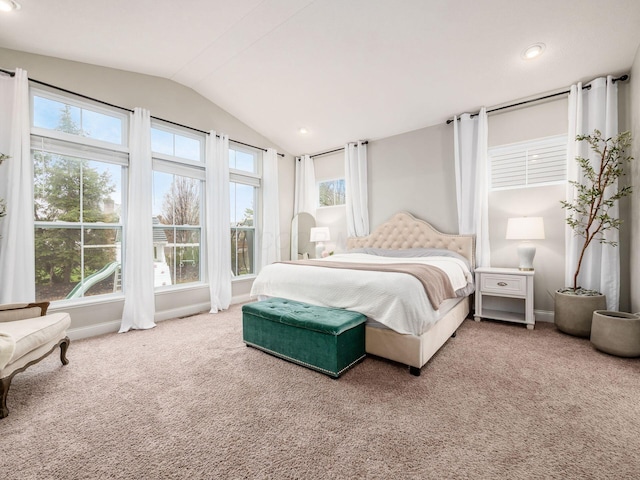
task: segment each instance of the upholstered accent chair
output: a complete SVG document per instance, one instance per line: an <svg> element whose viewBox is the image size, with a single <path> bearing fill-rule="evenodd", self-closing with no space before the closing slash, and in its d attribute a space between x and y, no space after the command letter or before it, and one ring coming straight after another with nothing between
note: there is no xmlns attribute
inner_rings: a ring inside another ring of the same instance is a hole
<svg viewBox="0 0 640 480"><path fill-rule="evenodd" d="M66 353L70 340L65 333L70 325L70 315L64 312L47 314L49 302L42 303L16 304L0 305L0 419L6 417L9 412L6 402L9 389L13 377L44 358L60 346L60 358L63 365L68 364Z"/></svg>

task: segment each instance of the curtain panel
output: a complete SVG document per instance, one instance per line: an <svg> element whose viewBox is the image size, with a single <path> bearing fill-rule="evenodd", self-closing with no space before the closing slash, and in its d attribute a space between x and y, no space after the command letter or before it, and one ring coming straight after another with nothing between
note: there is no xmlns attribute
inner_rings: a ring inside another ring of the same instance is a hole
<svg viewBox="0 0 640 480"><path fill-rule="evenodd" d="M232 298L232 288L231 281L232 277L230 239L231 239L230 219L229 162L229 136L211 131L206 140L206 217L207 253L207 277L209 285L211 306L210 313L228 309Z"/></svg>
<svg viewBox="0 0 640 480"><path fill-rule="evenodd" d="M263 173L262 198L263 202L262 209L262 224L261 247L260 266L262 267L281 260L280 248L279 196L278 177L278 162L276 149L268 148L263 157Z"/></svg>
<svg viewBox="0 0 640 480"><path fill-rule="evenodd" d="M315 175L314 160L308 155L304 155L295 159L294 209L294 219L297 214L303 212L310 213L315 219L317 200L318 196ZM297 228L293 228L291 234L291 245L290 258L294 260L298 258L298 254L297 247L298 243L297 234Z"/></svg>
<svg viewBox="0 0 640 480"><path fill-rule="evenodd" d="M590 150L586 142L576 142L576 135L587 135L598 129L606 138L615 137L618 133L618 89L611 76L594 79L589 90L583 90L582 82L571 86L569 97L569 112L567 159L567 180L582 182L582 174L575 160L576 156L588 157L596 171L599 167L600 158ZM595 241L587 248L577 283L584 288L597 290L606 295L608 310L618 310L620 291L620 261L619 248ZM584 239L574 234L573 230L566 225L565 236L566 255L565 260L565 285L573 285L573 276L577 267L578 258ZM606 240L618 243L619 233L617 229L612 229L605 232ZM571 203L576 197L575 187L567 182L566 200ZM609 210L609 215L615 218L619 217L617 204Z"/></svg>
<svg viewBox="0 0 640 480"><path fill-rule="evenodd" d="M368 188L367 181L367 144L363 142L349 143L345 145L345 177L347 230L350 237L360 237L369 235Z"/></svg>
<svg viewBox="0 0 640 480"><path fill-rule="evenodd" d="M315 217L317 202L317 190L314 165L313 159L308 155L304 155L296 158L295 177L294 208L294 215L301 212L306 212Z"/></svg>
<svg viewBox="0 0 640 480"><path fill-rule="evenodd" d="M0 76L0 152L10 156L0 167L0 198L4 198L7 207L6 216L0 220L0 303L31 302L35 300L34 222L33 197L33 164L30 151L30 114L28 72L17 68L14 77Z"/></svg>
<svg viewBox="0 0 640 480"><path fill-rule="evenodd" d="M128 204L136 207L127 209L125 224L124 287L125 299L120 334L131 329L147 329L155 327L154 266L153 252L152 207L152 167L150 114L148 110L136 107L130 118L130 144L128 196Z"/></svg>
<svg viewBox="0 0 640 480"><path fill-rule="evenodd" d="M475 118L468 114L454 117L454 147L458 222L459 234L476 234L476 266L490 266L490 254L488 208L488 189L489 179L488 156L488 122L486 109L484 106Z"/></svg>

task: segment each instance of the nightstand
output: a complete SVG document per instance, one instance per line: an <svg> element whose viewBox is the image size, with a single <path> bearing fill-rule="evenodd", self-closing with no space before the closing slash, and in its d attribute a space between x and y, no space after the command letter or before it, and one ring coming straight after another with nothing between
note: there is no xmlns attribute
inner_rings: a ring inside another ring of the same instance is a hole
<svg viewBox="0 0 640 480"><path fill-rule="evenodd" d="M479 267L475 271L476 288L475 297L475 320L479 321L484 318L507 321L525 324L528 329L534 329L535 319L533 311L534 293L534 271L522 271L516 268Z"/></svg>

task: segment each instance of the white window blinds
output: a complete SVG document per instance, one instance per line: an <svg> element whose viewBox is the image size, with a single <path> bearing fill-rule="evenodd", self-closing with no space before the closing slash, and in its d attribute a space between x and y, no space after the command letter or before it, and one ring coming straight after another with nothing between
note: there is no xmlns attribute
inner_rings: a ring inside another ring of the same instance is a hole
<svg viewBox="0 0 640 480"><path fill-rule="evenodd" d="M491 189L495 190L546 185L561 183L566 181L566 165L567 137L562 135L491 148L489 152L491 175Z"/></svg>

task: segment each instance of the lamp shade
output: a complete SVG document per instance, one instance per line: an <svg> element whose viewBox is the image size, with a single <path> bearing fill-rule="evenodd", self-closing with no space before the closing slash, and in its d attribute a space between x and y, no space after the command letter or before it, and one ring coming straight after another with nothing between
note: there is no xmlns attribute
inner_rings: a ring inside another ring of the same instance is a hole
<svg viewBox="0 0 640 480"><path fill-rule="evenodd" d="M310 231L310 242L322 242L330 240L330 231L328 227L312 227Z"/></svg>
<svg viewBox="0 0 640 480"><path fill-rule="evenodd" d="M545 238L543 217L517 217L515 218L509 218L507 223L506 238L508 240L537 240Z"/></svg>

